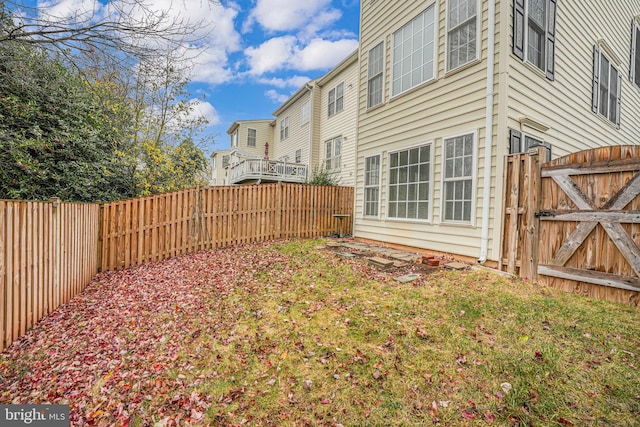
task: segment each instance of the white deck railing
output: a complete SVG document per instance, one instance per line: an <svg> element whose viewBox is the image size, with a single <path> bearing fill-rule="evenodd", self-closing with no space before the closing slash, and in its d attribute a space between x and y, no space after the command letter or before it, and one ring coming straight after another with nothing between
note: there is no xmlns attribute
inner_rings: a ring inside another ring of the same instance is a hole
<svg viewBox="0 0 640 427"><path fill-rule="evenodd" d="M230 180L232 185L243 181L260 179L270 181L278 181L302 183L306 181L307 175L307 166L301 164L270 160L258 159L246 159L230 166Z"/></svg>

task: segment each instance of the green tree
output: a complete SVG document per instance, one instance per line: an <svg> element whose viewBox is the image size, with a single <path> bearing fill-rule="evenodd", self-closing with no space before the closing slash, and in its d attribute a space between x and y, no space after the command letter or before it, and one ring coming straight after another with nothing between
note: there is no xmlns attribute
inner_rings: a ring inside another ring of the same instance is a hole
<svg viewBox="0 0 640 427"><path fill-rule="evenodd" d="M47 199L53 196L72 201L111 200L136 194L132 183L123 173L127 166L116 154L119 147L120 136L107 126L113 118L98 94L91 85L59 60L51 57L40 49L18 43L0 43L0 161L0 198L23 199Z"/></svg>

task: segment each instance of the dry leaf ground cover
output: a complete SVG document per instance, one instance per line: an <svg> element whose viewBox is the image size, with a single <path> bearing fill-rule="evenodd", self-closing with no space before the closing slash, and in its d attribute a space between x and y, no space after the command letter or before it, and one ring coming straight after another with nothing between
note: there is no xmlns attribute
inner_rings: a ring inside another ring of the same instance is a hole
<svg viewBox="0 0 640 427"><path fill-rule="evenodd" d="M70 403L73 425L279 425L408 426L414 425L523 426L627 426L640 424L640 341L639 310L547 290L481 270L454 272L439 270L405 286L391 280L398 272L380 272L361 259L344 259L318 248L322 241L298 241L230 248L198 253L119 272L100 275L83 293L52 314L0 356L0 403Z"/></svg>

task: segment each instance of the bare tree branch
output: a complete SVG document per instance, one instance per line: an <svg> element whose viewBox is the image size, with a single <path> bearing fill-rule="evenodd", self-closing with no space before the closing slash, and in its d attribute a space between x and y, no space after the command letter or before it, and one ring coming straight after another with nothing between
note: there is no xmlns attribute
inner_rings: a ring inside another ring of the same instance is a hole
<svg viewBox="0 0 640 427"><path fill-rule="evenodd" d="M115 0L105 5L96 1L92 10L81 10L69 11L66 15L55 16L50 13L51 8L60 4L53 4L46 8L25 5L23 1L15 0L5 0L4 11L0 8L0 17L3 13L13 20L0 20L0 43L15 42L46 46L63 53L64 57L71 58L74 52L80 53L101 50L120 56L120 60L136 62L148 57L157 55L159 51L177 51L195 47L205 40L211 31L210 24L211 19L204 17L194 21L172 10L173 4L167 10L159 10L153 7L153 0ZM219 2L212 0L200 0L210 6L219 5ZM187 6L184 2L182 10L186 10Z"/></svg>

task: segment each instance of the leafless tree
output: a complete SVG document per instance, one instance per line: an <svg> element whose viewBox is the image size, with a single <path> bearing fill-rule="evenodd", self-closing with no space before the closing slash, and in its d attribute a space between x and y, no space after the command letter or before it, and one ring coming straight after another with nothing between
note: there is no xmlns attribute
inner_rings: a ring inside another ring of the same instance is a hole
<svg viewBox="0 0 640 427"><path fill-rule="evenodd" d="M174 6L180 6L186 11L188 0L181 0L186 3L171 3L163 9L155 8L153 0L113 0L106 4L94 0L91 10L55 11L62 2L49 1L44 8L39 2L37 6L30 6L19 0L5 0L0 6L0 15L4 13L6 19L0 20L0 43L13 41L43 46L57 51L69 59L75 58L80 54L98 51L102 54L117 55L119 60L136 62L144 58L156 56L159 51L171 52L175 55L187 55L186 51L205 39L210 31L210 18L204 17L194 20L175 12ZM199 0L213 6L220 3L214 0Z"/></svg>

